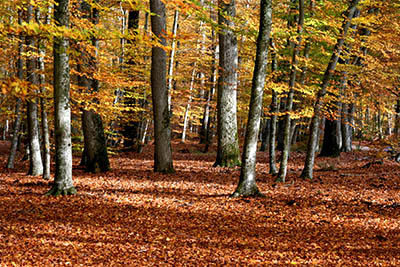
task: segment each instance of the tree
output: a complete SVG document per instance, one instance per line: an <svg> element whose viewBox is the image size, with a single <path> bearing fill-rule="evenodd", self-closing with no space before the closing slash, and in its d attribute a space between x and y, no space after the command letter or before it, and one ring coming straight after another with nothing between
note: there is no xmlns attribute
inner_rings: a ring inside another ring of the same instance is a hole
<svg viewBox="0 0 400 267"><path fill-rule="evenodd" d="M217 121L218 146L217 157L214 166L222 166L231 167L240 165L240 153L238 140L237 117L237 72L238 62L237 39L233 31L234 24L233 19L236 15L235 0L229 1L219 1L219 8L218 19L219 23L222 27L219 34L219 45L220 49L219 66L219 77L217 95Z"/></svg>
<svg viewBox="0 0 400 267"><path fill-rule="evenodd" d="M281 162L279 171L278 176L276 181L284 182L286 177L287 171L287 165L290 151L291 139L291 113L293 109L294 87L295 87L297 70L298 59L299 49L302 39L301 35L303 31L304 17L304 0L299 0L299 14L297 26L299 35L297 38L297 43L294 44L292 59L292 66L289 79L289 91L287 97L286 110L287 114L285 116L284 133L283 148L281 158Z"/></svg>
<svg viewBox="0 0 400 267"><path fill-rule="evenodd" d="M18 98L16 103L15 112L16 119L15 119L13 132L10 152L7 163L7 168L12 169L14 168L14 163L17 150L20 133L19 133L21 126L21 119L22 99ZM20 33L20 41L18 44L17 67L17 75L19 80L22 81L24 77L23 62L22 56L23 50L23 37ZM18 24L21 25L22 23L22 8L18 12Z"/></svg>
<svg viewBox="0 0 400 267"><path fill-rule="evenodd" d="M245 139L240 178L239 183L233 195L235 197L244 195L245 196L261 195L256 184L256 175L255 170L258 134L260 126L260 120L262 109L263 92L265 83L268 49L272 23L272 17L271 0L261 0L260 20L259 31L257 42L256 58L252 83L252 87L247 126Z"/></svg>
<svg viewBox="0 0 400 267"><path fill-rule="evenodd" d="M47 194L55 196L62 195L68 195L75 194L76 190L73 184L72 175L72 155L71 132L71 118L70 95L70 73L68 49L69 47L69 42L67 38L63 36L58 36L54 38L54 45L53 49L54 57L54 102L55 116L54 120L55 138L55 173L53 186ZM68 28L69 24L69 0L55 0L55 6L54 17L57 26Z"/></svg>
<svg viewBox="0 0 400 267"><path fill-rule="evenodd" d="M84 109L82 113L82 125L84 136L84 152L86 171L94 173L108 171L110 167L108 156L103 124L101 115L96 112L92 109ZM93 78L89 79L85 76L79 77L80 85L86 88L88 92L99 92L99 82L95 77L95 73L97 70L96 56L97 52L93 55L88 55L87 63L85 67L90 68L92 73L88 76ZM81 4L83 13L91 19L94 27L98 24L99 18L99 13L97 8L92 8L85 0ZM92 36L92 44L96 52L99 48L98 41L96 36ZM98 100L94 98L94 102L98 102Z"/></svg>
<svg viewBox="0 0 400 267"><path fill-rule="evenodd" d="M321 109L323 104L323 100L325 95L333 73L335 69L339 57L347 34L353 17L355 13L359 0L352 0L349 4L348 8L344 15L344 20L341 32L333 51L333 52L326 70L323 76L321 87L317 94L317 98L314 107L314 113L311 124L306 158L305 165L301 174L301 177L304 178L312 179L313 175L313 168L314 164L317 140L319 128L319 124Z"/></svg>
<svg viewBox="0 0 400 267"><path fill-rule="evenodd" d="M41 155L39 136L38 111L37 97L28 100L27 106L28 120L28 129L29 149L30 153L29 156L30 162L28 174L36 176L43 174L43 165ZM33 54L33 48L35 45L35 41L33 36L28 35L26 38L26 44L28 48L28 53L31 55L27 58L26 63L27 80L31 83L34 89L39 83L37 75L36 70L37 61ZM29 3L27 10L27 22L32 24L33 16L33 6ZM37 93L35 89L33 93Z"/></svg>
<svg viewBox="0 0 400 267"><path fill-rule="evenodd" d="M166 52L163 47L157 46L153 46L152 49L151 72L151 83L153 107L154 129L155 146L154 161L154 171L158 172L167 173L174 172L172 156L171 138L170 117L168 106L168 99L166 83ZM161 46L165 46L166 44L165 34L166 30L166 9L164 3L159 0L150 0L150 9L153 14L151 17L151 25L153 34Z"/></svg>

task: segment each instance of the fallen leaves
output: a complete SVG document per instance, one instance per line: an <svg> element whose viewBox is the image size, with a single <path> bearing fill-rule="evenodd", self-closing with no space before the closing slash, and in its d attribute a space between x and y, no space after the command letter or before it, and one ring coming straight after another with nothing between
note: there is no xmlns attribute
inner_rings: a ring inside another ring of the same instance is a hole
<svg viewBox="0 0 400 267"><path fill-rule="evenodd" d="M365 152L344 153L335 171L315 170L316 179L309 181L297 179L304 157L301 153L294 153L289 167L288 186L273 183L273 178L267 173L266 153L259 153L257 166L258 184L266 198L229 198L238 181L240 169L212 168L214 155L197 153L187 154L174 153L176 173L168 175L152 173L152 148L147 146L143 154L126 153L111 159L113 170L105 174L87 174L78 168L74 169L74 182L79 195L55 198L42 196L50 187L50 182L44 181L39 177L25 176L26 163L19 161L15 172L7 172L0 166L0 266L23 266L30 265L53 266L94 266L201 265L248 265L252 266L271 265L379 265L400 265L400 231L400 173L399 164L393 161L386 161L381 165L374 165L374 169L360 169L369 159L360 160ZM1 166L5 165L6 155L6 143L2 142L0 161ZM174 150L193 148L194 144L176 144ZM326 159L317 157L320 164Z"/></svg>

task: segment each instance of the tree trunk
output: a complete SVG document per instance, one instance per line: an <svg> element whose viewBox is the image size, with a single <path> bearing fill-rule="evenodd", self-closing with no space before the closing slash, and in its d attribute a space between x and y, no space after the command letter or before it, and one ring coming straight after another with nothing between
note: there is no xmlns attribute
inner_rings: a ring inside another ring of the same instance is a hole
<svg viewBox="0 0 400 267"><path fill-rule="evenodd" d="M186 141L186 132L188 127L189 121L189 114L191 106L192 98L192 93L194 85L196 70L196 63L195 63L192 71L191 80L189 90L189 98L185 109L184 118L183 128L182 132L182 136L181 141L184 142Z"/></svg>
<svg viewBox="0 0 400 267"><path fill-rule="evenodd" d="M338 135L337 124L340 122L336 120L326 119L325 124L324 133L324 137L321 151L320 156L332 157L336 157L340 156L340 147L338 141Z"/></svg>
<svg viewBox="0 0 400 267"><path fill-rule="evenodd" d="M294 44L292 60L292 65L289 82L289 90L287 98L285 121L283 149L282 151L280 167L277 179L275 180L278 182L285 182L287 171L287 165L290 151L291 139L291 119L290 115L293 109L294 87L295 87L298 61L299 48L301 44L302 39L301 35L303 30L304 18L304 0L299 0L299 16L297 25L298 27L298 34L297 43Z"/></svg>
<svg viewBox="0 0 400 267"><path fill-rule="evenodd" d="M55 165L56 167L53 186L47 194L55 196L75 194L76 190L73 185L72 174L72 157L71 128L70 89L69 55L68 57L69 42L66 38L60 37L55 37L54 40L54 94L55 116L54 120L55 136ZM57 25L65 27L69 27L69 0L56 0L54 16Z"/></svg>
<svg viewBox="0 0 400 267"><path fill-rule="evenodd" d="M173 80L173 75L175 59L176 43L176 38L178 27L179 14L179 10L177 8L174 13L174 18L172 30L173 40L172 38L171 50L169 59L168 70L168 109L171 117L172 113L171 102L172 98Z"/></svg>
<svg viewBox="0 0 400 267"><path fill-rule="evenodd" d="M136 149L135 147L138 140L137 140L140 123L134 119L136 115L133 109L137 104L138 100L133 96L135 95L134 88L124 88L124 105L128 108L127 112L126 110L127 122L123 125L122 134L124 138L123 145L125 150L131 151ZM130 10L128 13L128 31L133 34L139 27L139 14L140 14L138 10ZM129 59L125 62L129 65L134 65L135 63L132 58L127 58ZM132 46L134 44L134 40L127 40L127 43ZM133 49L131 46L130 48L132 51Z"/></svg>
<svg viewBox="0 0 400 267"><path fill-rule="evenodd" d="M12 139L10 152L7 163L7 168L12 169L14 168L14 165L16 154L18 148L21 124L21 109L22 101L21 99L17 99L15 111L15 119ZM19 80L22 81L24 77L23 62L22 58L23 48L23 38L21 34L20 37L20 41L18 45L17 71L17 75ZM18 11L18 24L21 25L22 23L22 10Z"/></svg>
<svg viewBox="0 0 400 267"><path fill-rule="evenodd" d="M104 133L104 129L101 116L93 110L83 110L82 115L82 125L84 136L84 143L85 147L83 152L86 158L85 171L95 173L108 171L110 167L107 150L106 141ZM99 82L97 79L93 78L89 80L86 76L80 78L81 86L86 86L89 92L97 92L99 89ZM92 37L92 44L96 51L94 56L90 54L86 68L87 69L91 68L95 73L97 70L97 64L96 59L98 47L98 40L94 37ZM94 26L98 24L99 18L99 14L97 8L91 8L90 5L85 2L81 5L87 7L82 11L88 15L91 13L92 22ZM95 77L94 73L90 73L89 77ZM99 102L95 98L94 102Z"/></svg>
<svg viewBox="0 0 400 267"><path fill-rule="evenodd" d="M272 15L271 0L261 0L261 8L259 32L257 42L256 58L252 83L251 97L245 138L244 149L242 156L242 165L239 183L232 197L245 196L257 196L261 195L256 184L256 173L255 169L256 163L256 158L258 135L260 124L260 120L262 108L263 93L265 82L266 71L269 41L272 23Z"/></svg>
<svg viewBox="0 0 400 267"><path fill-rule="evenodd" d="M269 119L264 119L264 121L262 129L261 143L259 151L263 152L267 150L270 137L270 132L271 120Z"/></svg>
<svg viewBox="0 0 400 267"><path fill-rule="evenodd" d="M278 94L273 88L272 90L272 97L270 106L270 110L272 114L271 117L270 133L269 144L269 167L270 165L269 173L273 175L277 175L276 160L276 142L277 124L279 108L278 101ZM271 72L275 72L277 69L277 55L273 39L270 40L270 45L272 49L272 53Z"/></svg>
<svg viewBox="0 0 400 267"><path fill-rule="evenodd" d="M28 100L28 106L27 110L28 114L28 133L30 153L30 164L29 168L28 175L32 175L37 176L43 174L43 167L41 155L40 144L38 116L38 109L37 98L35 97L32 99ZM38 85L38 78L36 72L36 66L37 62L33 55L31 55L26 59L26 64L27 80L34 86ZM33 53L32 49L35 45L34 37L30 36L26 36L26 43L30 52ZM33 9L32 5L29 5L27 11L27 22L29 23L33 18Z"/></svg>
<svg viewBox="0 0 400 267"><path fill-rule="evenodd" d="M41 113L42 119L42 127L43 145L42 143L43 151L43 179L48 180L50 179L50 164L51 160L50 149L50 139L46 106L44 96L46 93L46 89L44 85L45 83L45 73L44 75L45 69L44 61L45 55L45 44L42 40L38 45L39 56L38 61L39 69L41 73L39 76L40 91L42 95L40 98ZM48 25L50 24L50 19L51 7L49 7L46 15L45 24ZM40 25L40 12L38 8L36 11L36 22Z"/></svg>
<svg viewBox="0 0 400 267"><path fill-rule="evenodd" d="M304 178L312 179L313 175L313 171L318 133L319 127L319 118L323 104L323 100L325 95L332 76L333 72L334 71L344 43L348 31L351 24L351 21L356 10L359 0L351 0L348 8L344 15L345 19L343 24L342 29L336 44L332 55L322 80L321 88L318 92L316 102L314 106L314 115L312 119L310 130L310 135L308 143L307 155L306 156L305 165L302 172L301 177Z"/></svg>
<svg viewBox="0 0 400 267"><path fill-rule="evenodd" d="M222 166L231 167L240 165L240 153L238 139L237 116L236 118L237 108L237 71L238 61L237 40L236 36L231 29L234 25L233 19L236 15L235 0L228 1L219 1L219 11L218 16L219 24L227 28L222 28L219 34L220 53L219 64L220 76L219 74L217 104L218 116L218 144L217 157L214 166Z"/></svg>
<svg viewBox="0 0 400 267"><path fill-rule="evenodd" d="M174 172L172 156L171 138L170 117L168 106L168 99L166 83L166 53L164 49L160 47L152 47L151 81L153 108L155 144L154 167L155 172L169 173ZM150 0L150 9L153 14L151 17L151 21L152 31L158 39L162 46L166 46L165 34L166 30L166 12L164 3L159 0Z"/></svg>

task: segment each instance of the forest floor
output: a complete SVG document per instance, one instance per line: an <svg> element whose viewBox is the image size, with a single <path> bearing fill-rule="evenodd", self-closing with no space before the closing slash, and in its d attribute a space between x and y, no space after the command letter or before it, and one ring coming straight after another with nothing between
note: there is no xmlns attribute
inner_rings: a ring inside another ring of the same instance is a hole
<svg viewBox="0 0 400 267"><path fill-rule="evenodd" d="M177 142L173 143L175 173L166 175L153 173L152 147L148 146L142 154L122 153L111 157L112 171L104 174L88 174L78 167L79 156L74 158L73 180L79 194L65 197L47 197L43 195L51 188L51 181L45 181L39 177L25 176L29 165L19 159L15 170L9 171L4 168L8 152L8 143L0 141L0 266L217 266L267 266L271 265L330 266L400 266L400 164L385 158L381 164L373 163L379 153L372 150L343 153L339 159L317 157L313 180L304 181L298 178L304 162L304 153L296 152L291 154L288 179L285 184L276 184L268 172L267 153L258 152L257 176L259 189L265 194L265 198L230 198L238 182L240 169L213 168L215 153L202 154L200 146L192 142L181 144ZM369 167L363 168L367 163L372 163Z"/></svg>

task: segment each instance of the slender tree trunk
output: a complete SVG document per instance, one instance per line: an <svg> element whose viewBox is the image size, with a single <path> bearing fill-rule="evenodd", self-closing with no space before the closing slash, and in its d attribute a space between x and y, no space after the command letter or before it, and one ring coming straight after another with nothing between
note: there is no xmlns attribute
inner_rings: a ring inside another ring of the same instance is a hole
<svg viewBox="0 0 400 267"><path fill-rule="evenodd" d="M38 45L39 56L38 61L40 73L39 76L40 91L42 95L40 99L41 112L42 120L43 152L43 179L48 180L50 179L50 162L51 158L50 153L50 138L49 131L47 114L44 96L46 93L46 89L44 85L45 83L45 73L44 75L45 67L44 63L45 51L45 45L42 40ZM50 19L51 7L49 7L46 16L45 23L46 25L50 24ZM38 8L36 11L36 20L40 25L40 12Z"/></svg>
<svg viewBox="0 0 400 267"><path fill-rule="evenodd" d="M171 50L169 59L168 70L168 109L171 117L172 113L171 101L172 99L173 79L174 65L175 61L176 43L176 38L178 27L179 14L179 10L177 8L174 13L174 18L172 30L173 40L172 38Z"/></svg>
<svg viewBox="0 0 400 267"><path fill-rule="evenodd" d="M54 94L55 116L54 120L55 134L55 165L56 167L53 186L46 195L66 195L75 194L76 190L73 185L72 174L72 155L71 132L71 120L70 97L69 91L70 89L70 74L68 50L69 48L69 41L63 37L56 37L54 40ZM69 27L69 0L55 0L55 9L54 16L57 26Z"/></svg>
<svg viewBox="0 0 400 267"><path fill-rule="evenodd" d="M335 68L351 23L351 21L356 10L359 0L351 0L348 8L344 15L345 17L341 32L326 70L322 81L321 88L317 94L317 99L314 108L314 115L312 119L308 147L305 164L301 176L303 178L313 179L313 171L315 156L317 140L319 125L319 119L324 98L334 70Z"/></svg>
<svg viewBox="0 0 400 267"><path fill-rule="evenodd" d="M37 98L35 97L32 99L28 100L28 133L30 153L30 164L29 168L28 175L32 175L37 176L43 174L43 167L41 155L40 144L38 116L38 109ZM36 72L36 68L37 62L33 55L31 55L27 58L26 62L27 80L34 86L38 85L38 78ZM33 52L33 47L35 46L35 42L33 36L26 36L26 43L28 47L28 52ZM27 11L27 23L31 22L33 19L33 9L32 5L29 5Z"/></svg>
<svg viewBox="0 0 400 267"><path fill-rule="evenodd" d="M19 141L20 132L21 124L21 112L22 100L18 98L16 103L15 114L16 118L15 119L12 139L10 152L7 163L7 168L12 169L14 168L14 164ZM20 34L20 41L18 45L17 72L18 79L21 81L24 79L24 75L22 55L23 51L23 38ZM21 25L22 23L22 10L18 10L18 24Z"/></svg>
<svg viewBox="0 0 400 267"><path fill-rule="evenodd" d="M189 121L189 114L191 106L192 98L192 93L194 85L196 70L196 63L195 63L193 68L189 90L189 98L185 109L184 118L184 122L183 126L182 135L181 141L184 142L186 141L186 132L188 127Z"/></svg>
<svg viewBox="0 0 400 267"><path fill-rule="evenodd" d="M297 41L294 45L292 60L292 66L290 75L289 86L289 90L287 98L285 122L283 147L279 172L276 181L279 182L284 182L286 178L287 170L287 165L290 151L291 139L291 119L290 115L293 109L294 87L295 87L298 61L299 48L301 44L302 39L301 35L303 30L304 18L304 0L299 0L299 16L297 24L299 37L298 35Z"/></svg>
<svg viewBox="0 0 400 267"><path fill-rule="evenodd" d="M168 106L168 100L166 80L166 53L164 49L160 47L152 47L151 81L153 106L154 127L155 141L154 170L156 172L169 173L174 172L172 156L171 138L170 117ZM153 14L151 17L151 21L152 31L159 41L162 46L166 45L165 35L166 29L166 12L164 3L159 0L150 0L150 9Z"/></svg>
<svg viewBox="0 0 400 267"><path fill-rule="evenodd" d="M256 158L258 135L260 124L260 120L262 108L263 92L265 83L268 49L272 23L272 15L271 0L260 0L261 8L259 32L257 42L256 58L253 76L252 85L251 97L245 138L244 149L242 156L242 165L239 183L232 197L245 196L259 196L261 194L256 184L256 173L255 169L256 163Z"/></svg>
<svg viewBox="0 0 400 267"><path fill-rule="evenodd" d="M269 146L269 167L270 165L269 173L273 175L277 175L276 160L276 142L277 124L279 108L278 101L278 94L273 88L272 90L272 97L270 106L270 110L272 114L271 117L270 133ZM277 55L273 39L271 39L270 44L270 45L272 49L272 53L271 72L275 72L277 69Z"/></svg>
<svg viewBox="0 0 400 267"><path fill-rule="evenodd" d="M219 64L220 76L219 74L217 104L218 116L218 144L217 157L214 166L222 166L231 167L240 165L240 153L238 139L237 116L237 71L238 61L237 40L236 36L231 29L234 25L233 19L236 15L235 0L228 1L219 1L219 11L218 16L219 24L227 27L221 30L219 34L220 53Z"/></svg>
<svg viewBox="0 0 400 267"><path fill-rule="evenodd" d="M133 111L133 108L138 105L139 100L135 98L135 94L134 90L139 88L125 88L124 93L124 103L128 110L126 112L128 117L126 122L123 126L122 134L124 138L123 146L125 150L136 150L135 146L137 142L138 133L140 122L133 120L137 114ZM130 10L128 13L128 30L131 34L135 34L135 32L139 27L139 10ZM125 62L129 65L135 65L135 62L133 58L127 58L129 59ZM134 44L134 40L127 40L127 44L130 44L130 49L133 50Z"/></svg>
<svg viewBox="0 0 400 267"><path fill-rule="evenodd" d="M395 114L395 119L394 132L396 136L400 135L400 95L398 95L397 98Z"/></svg>

